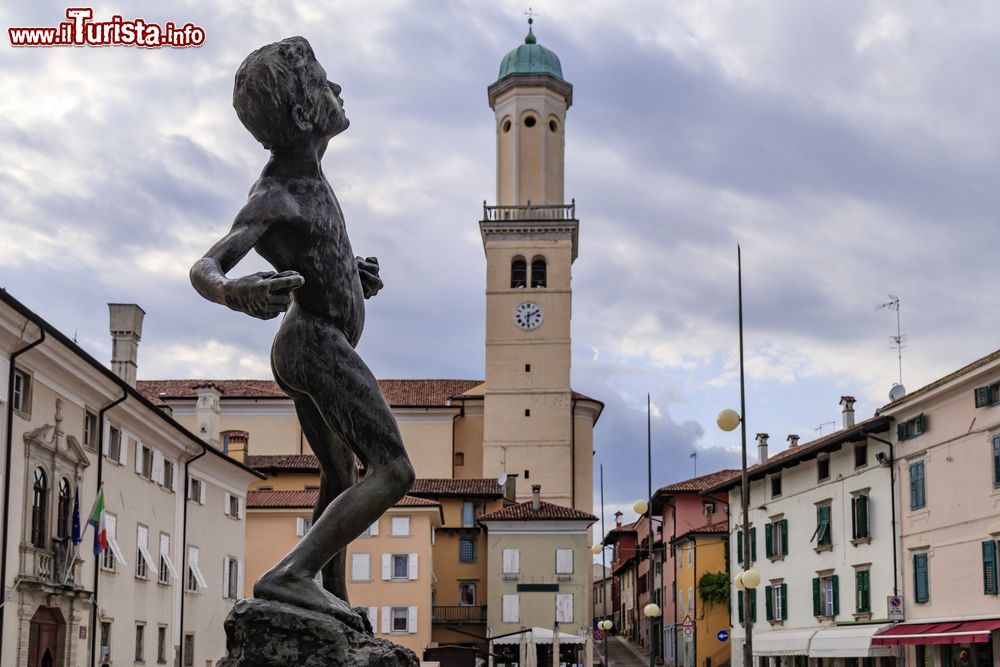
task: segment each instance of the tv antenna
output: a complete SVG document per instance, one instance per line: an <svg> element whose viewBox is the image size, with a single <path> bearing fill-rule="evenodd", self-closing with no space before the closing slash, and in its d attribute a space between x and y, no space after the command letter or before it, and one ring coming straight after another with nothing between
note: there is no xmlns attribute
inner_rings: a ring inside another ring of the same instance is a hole
<svg viewBox="0 0 1000 667"><path fill-rule="evenodd" d="M821 437L824 427L829 425L835 427L837 422L833 421L824 422L814 429L814 430L818 432Z"/></svg>
<svg viewBox="0 0 1000 667"><path fill-rule="evenodd" d="M889 337L890 343L890 349L896 349L898 357L898 368L899 378L898 385L902 387L902 349L907 345L905 336L901 334L900 315L900 301L899 297L890 294L888 302L880 304L875 308L878 310L887 309L896 313L897 327L897 335Z"/></svg>
<svg viewBox="0 0 1000 667"><path fill-rule="evenodd" d="M694 465L694 477L697 477L697 460L698 454L696 450L689 455L689 458L693 459Z"/></svg>

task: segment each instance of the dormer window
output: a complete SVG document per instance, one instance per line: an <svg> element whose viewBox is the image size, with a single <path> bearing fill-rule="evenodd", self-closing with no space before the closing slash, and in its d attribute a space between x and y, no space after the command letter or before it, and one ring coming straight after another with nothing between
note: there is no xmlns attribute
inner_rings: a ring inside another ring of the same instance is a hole
<svg viewBox="0 0 1000 667"><path fill-rule="evenodd" d="M545 259L541 257L537 257L533 259L531 269L531 288L545 288L547 285L547 268Z"/></svg>
<svg viewBox="0 0 1000 667"><path fill-rule="evenodd" d="M527 285L527 263L522 257L516 257L511 264L511 280L510 284L511 288L525 288Z"/></svg>

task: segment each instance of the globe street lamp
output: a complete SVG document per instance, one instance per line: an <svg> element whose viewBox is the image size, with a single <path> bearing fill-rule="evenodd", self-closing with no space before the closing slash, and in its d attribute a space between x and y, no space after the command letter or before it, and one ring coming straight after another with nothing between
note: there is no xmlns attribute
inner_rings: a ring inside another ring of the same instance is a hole
<svg viewBox="0 0 1000 667"><path fill-rule="evenodd" d="M738 284L739 375L740 381L740 412L727 408L720 412L717 418L717 424L722 431L731 432L739 425L741 429L741 494L743 545L742 559L745 566L750 567L749 511L749 485L747 467L746 412L744 359L743 307L742 292L741 250L738 244L737 250ZM753 667L752 638L752 623L750 611L750 590L760 584L760 575L752 568L735 577L734 585L743 597L745 635L743 649L743 667Z"/></svg>

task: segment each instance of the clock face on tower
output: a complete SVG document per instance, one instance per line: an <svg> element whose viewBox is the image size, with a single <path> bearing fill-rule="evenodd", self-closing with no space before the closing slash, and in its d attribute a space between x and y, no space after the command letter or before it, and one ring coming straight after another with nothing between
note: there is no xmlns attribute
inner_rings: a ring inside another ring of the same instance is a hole
<svg viewBox="0 0 1000 667"><path fill-rule="evenodd" d="M541 307L537 304L531 301L527 301L519 304L514 310L514 320L516 325L521 329L527 331L534 330L542 323L543 317L543 312Z"/></svg>

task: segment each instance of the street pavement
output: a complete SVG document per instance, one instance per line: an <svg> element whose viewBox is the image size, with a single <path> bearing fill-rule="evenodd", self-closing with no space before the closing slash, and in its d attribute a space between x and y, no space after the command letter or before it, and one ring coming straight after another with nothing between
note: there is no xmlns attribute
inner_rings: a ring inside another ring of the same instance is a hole
<svg viewBox="0 0 1000 667"><path fill-rule="evenodd" d="M648 658L637 651L625 640L619 637L614 636L608 638L608 667L648 667ZM595 657L594 664L599 665L603 663L604 647L602 642L595 642Z"/></svg>

